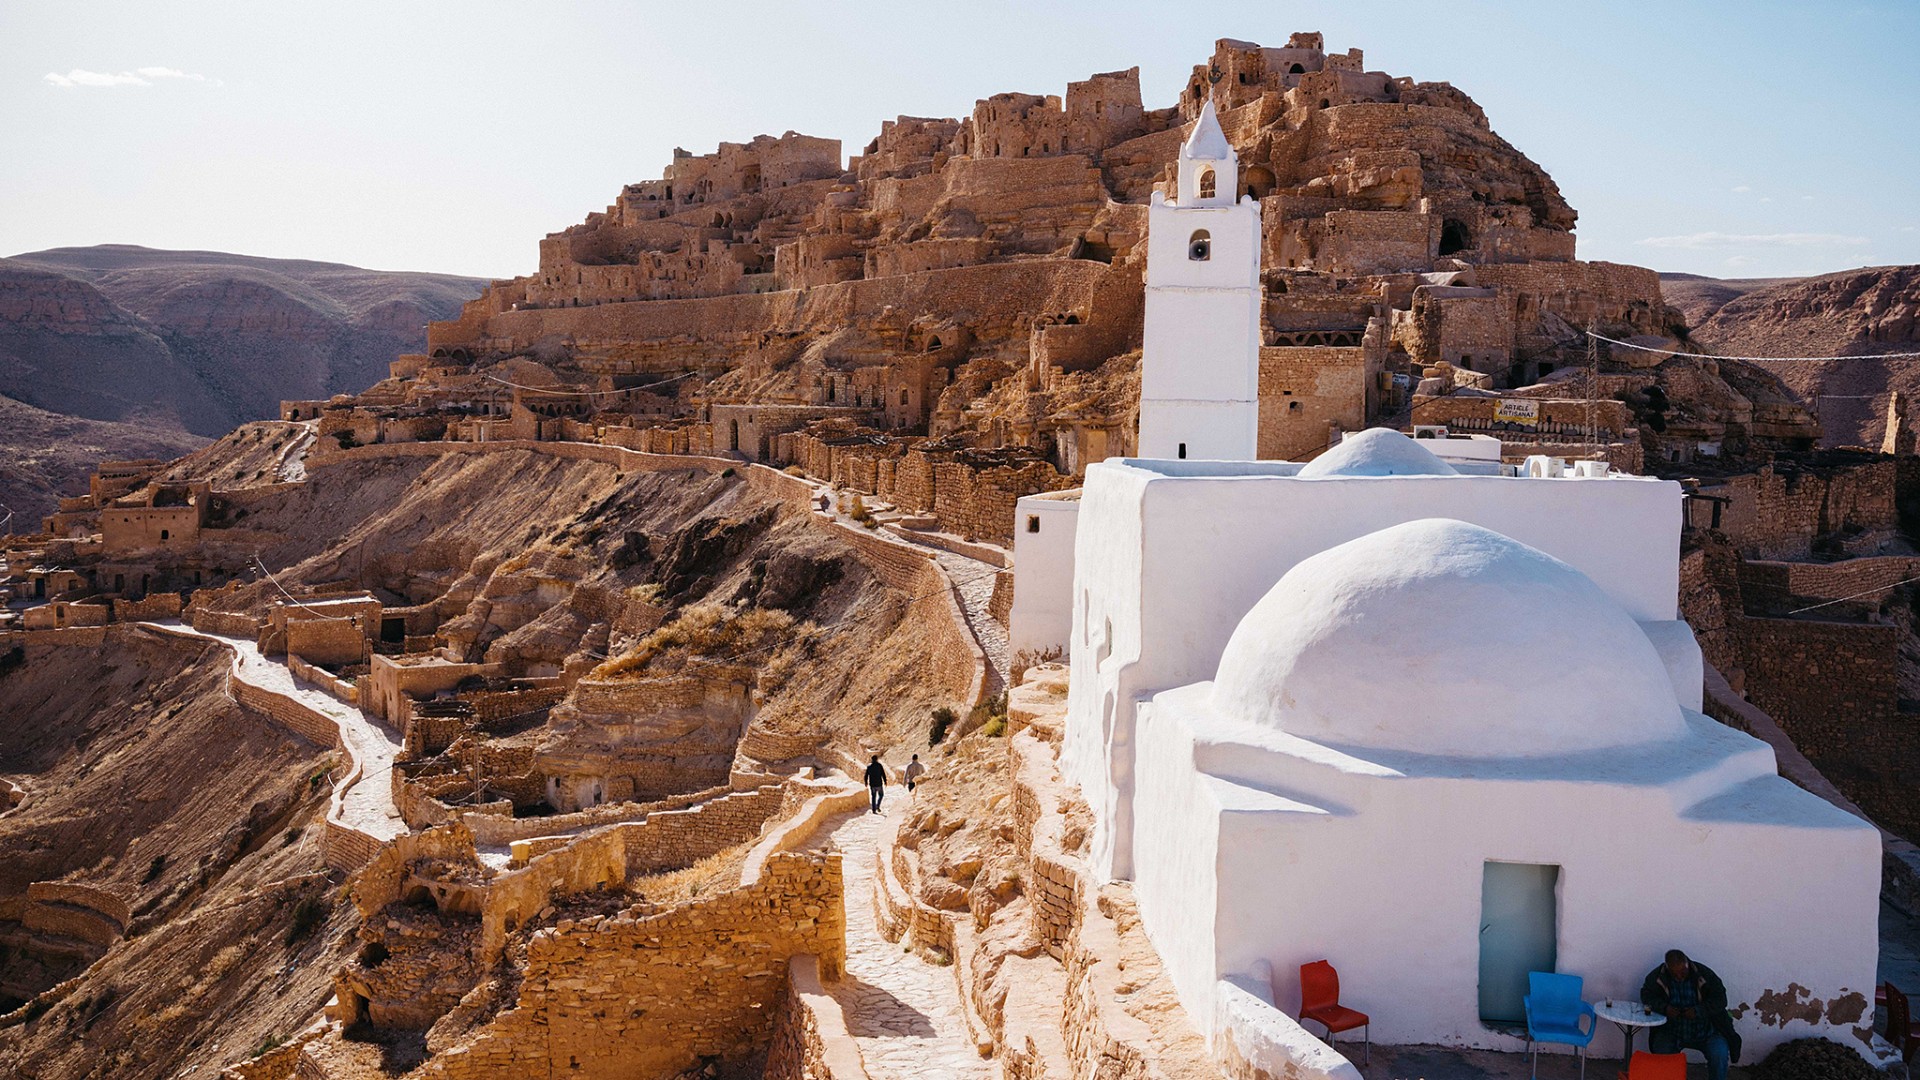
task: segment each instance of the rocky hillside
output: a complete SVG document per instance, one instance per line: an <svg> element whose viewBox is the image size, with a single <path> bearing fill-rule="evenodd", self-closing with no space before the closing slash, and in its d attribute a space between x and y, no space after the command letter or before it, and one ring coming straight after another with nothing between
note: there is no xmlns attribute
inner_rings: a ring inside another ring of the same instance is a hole
<svg viewBox="0 0 1920 1080"><path fill-rule="evenodd" d="M195 444L189 435L216 436L243 422L276 415L278 401L357 391L383 377L394 355L420 347L426 322L452 316L485 282L451 275L379 272L336 264L109 245L48 250L0 260L0 395L55 415L134 425L124 431L89 426L64 435L97 443L101 454L73 452L48 440L63 438L52 420L0 424L0 482L9 506L30 517L46 513L99 456L176 453ZM141 450L139 432L152 435Z"/></svg>
<svg viewBox="0 0 1920 1080"><path fill-rule="evenodd" d="M145 458L170 459L193 449L207 441L168 422L143 423L93 420L48 411L0 396L0 508L0 520L10 512L16 515L11 525L0 525L0 533L37 531L41 519L55 509L59 494L84 490L84 478L100 461Z"/></svg>
<svg viewBox="0 0 1920 1080"><path fill-rule="evenodd" d="M1747 356L1821 356L1870 357L1880 353L1920 351L1920 265L1864 268L1810 278L1722 280L1684 275L1663 275L1662 288L1669 302L1685 313L1695 339L1713 352ZM1777 362L1766 364L1819 413L1827 444L1878 447L1883 434L1887 392L1920 393L1920 363L1913 359L1850 359L1846 360Z"/></svg>

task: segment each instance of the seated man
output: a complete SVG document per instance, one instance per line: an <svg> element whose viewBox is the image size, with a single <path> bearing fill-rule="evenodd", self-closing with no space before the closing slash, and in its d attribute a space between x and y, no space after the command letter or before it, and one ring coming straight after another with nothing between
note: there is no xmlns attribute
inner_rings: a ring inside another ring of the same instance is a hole
<svg viewBox="0 0 1920 1080"><path fill-rule="evenodd" d="M1665 1024L1649 1029L1649 1049L1655 1053L1678 1053L1688 1048L1700 1051L1706 1058L1709 1080L1725 1080L1730 1062L1738 1062L1741 1041L1727 1012L1727 993L1723 981L1708 967L1692 962L1685 953L1677 949L1667 952L1665 962L1646 976L1641 991L1641 1002L1651 1011L1669 1018Z"/></svg>

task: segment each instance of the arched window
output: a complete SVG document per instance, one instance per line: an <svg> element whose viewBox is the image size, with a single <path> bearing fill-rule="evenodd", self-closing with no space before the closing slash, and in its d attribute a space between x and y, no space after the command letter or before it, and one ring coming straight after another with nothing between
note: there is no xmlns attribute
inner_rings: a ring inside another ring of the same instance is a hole
<svg viewBox="0 0 1920 1080"><path fill-rule="evenodd" d="M1198 198L1207 199L1215 197L1217 188L1215 170L1208 168L1201 171L1198 178Z"/></svg>
<svg viewBox="0 0 1920 1080"><path fill-rule="evenodd" d="M1299 63L1293 63L1289 69L1289 74L1304 74L1305 70L1303 65Z"/></svg>
<svg viewBox="0 0 1920 1080"><path fill-rule="evenodd" d="M1194 232L1190 238L1188 250L1190 261L1210 261L1211 249L1210 233L1206 230L1201 229Z"/></svg>
<svg viewBox="0 0 1920 1080"><path fill-rule="evenodd" d="M900 392L900 399L899 403L902 407L909 405L909 391L903 388Z"/></svg>

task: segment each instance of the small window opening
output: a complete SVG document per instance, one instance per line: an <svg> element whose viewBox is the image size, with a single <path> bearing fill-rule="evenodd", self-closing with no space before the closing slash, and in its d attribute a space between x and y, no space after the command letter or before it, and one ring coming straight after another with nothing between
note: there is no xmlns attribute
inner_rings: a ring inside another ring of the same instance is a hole
<svg viewBox="0 0 1920 1080"><path fill-rule="evenodd" d="M170 535L168 530L163 529L160 533L160 537L163 541L168 540Z"/></svg>
<svg viewBox="0 0 1920 1080"><path fill-rule="evenodd" d="M1026 523L1026 532L1036 534L1040 532L1040 519L1038 515L1028 515Z"/></svg>
<svg viewBox="0 0 1920 1080"><path fill-rule="evenodd" d="M1178 444L1177 453L1177 457L1180 459L1187 459L1187 444L1183 442Z"/></svg>
<svg viewBox="0 0 1920 1080"><path fill-rule="evenodd" d="M1304 74L1305 70L1303 65L1299 63L1293 63L1289 69L1289 74Z"/></svg>
<svg viewBox="0 0 1920 1080"><path fill-rule="evenodd" d="M1205 169L1199 174L1198 183L1198 197L1202 199L1209 199L1216 196L1216 177L1213 169Z"/></svg>

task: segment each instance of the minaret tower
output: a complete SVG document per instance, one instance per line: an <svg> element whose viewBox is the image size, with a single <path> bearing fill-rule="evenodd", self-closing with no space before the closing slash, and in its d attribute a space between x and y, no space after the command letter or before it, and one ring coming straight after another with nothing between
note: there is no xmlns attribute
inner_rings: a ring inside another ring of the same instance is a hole
<svg viewBox="0 0 1920 1080"><path fill-rule="evenodd" d="M1256 199L1238 197L1237 156L1221 131L1212 100L1207 101L1179 155L1177 187L1170 200L1157 190L1150 197L1139 450L1141 458L1251 460L1257 458L1260 322L1262 313L1260 208Z"/></svg>

